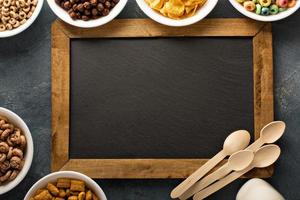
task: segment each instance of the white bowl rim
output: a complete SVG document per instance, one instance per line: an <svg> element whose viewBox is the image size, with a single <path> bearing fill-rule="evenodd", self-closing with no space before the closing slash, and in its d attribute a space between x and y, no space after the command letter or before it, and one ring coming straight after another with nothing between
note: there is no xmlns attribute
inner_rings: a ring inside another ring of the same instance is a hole
<svg viewBox="0 0 300 200"><path fill-rule="evenodd" d="M73 20L66 11L56 4L55 0L47 0L47 2L52 11L54 12L56 16L65 22L71 25L82 28L91 28L100 26L105 24L109 22L119 15L119 14L124 8L127 3L128 0L120 0L116 5L110 12L107 16L104 16L97 19L92 19L87 21L79 20Z"/></svg>
<svg viewBox="0 0 300 200"><path fill-rule="evenodd" d="M215 7L218 2L218 0L207 0L207 2L199 9L198 10L194 16L183 19L177 20L166 17L151 8L145 1L146 0L136 0L137 3L141 10L149 17L155 21L159 23L164 25L178 27L187 26L195 23L201 20L207 16Z"/></svg>
<svg viewBox="0 0 300 200"><path fill-rule="evenodd" d="M22 32L32 25L32 24L36 19L41 11L41 8L42 10L44 0L38 0L37 6L36 7L31 17L22 25L14 29L10 30L6 30L2 32L0 32L0 38L4 38L13 36L18 34Z"/></svg>
<svg viewBox="0 0 300 200"><path fill-rule="evenodd" d="M235 9L239 11L242 14L250 18L258 21L269 22L278 21L286 18L295 13L300 7L300 0L297 0L297 4L293 7L283 12L279 13L275 15L271 15L265 16L259 15L253 12L248 11L239 3L235 0L229 0L229 1Z"/></svg>
<svg viewBox="0 0 300 200"><path fill-rule="evenodd" d="M0 186L0 195L5 193L11 190L15 187L24 179L28 172L31 166L33 158L34 147L32 138L31 133L28 127L24 121L15 113L14 112L2 107L0 107L0 112L9 113L9 115L12 115L21 125L22 123L23 128L22 130L26 138L27 142L26 152L25 157L25 163L22 169L16 178L16 179L4 185ZM9 118L10 117L6 116L4 117L8 117Z"/></svg>
<svg viewBox="0 0 300 200"><path fill-rule="evenodd" d="M100 199L103 200L107 200L107 198L104 192L100 186L91 178L84 174L78 172L72 171L57 171L59 172L54 172L47 175L38 180L29 190L24 198L24 200L29 200L31 196L30 195L38 189L37 187L43 182L52 177L55 176L58 178L61 177L65 177L72 176L74 175L80 177L76 179L79 179L85 181L86 184L89 185L93 185L99 191L92 191L95 193L100 194Z"/></svg>

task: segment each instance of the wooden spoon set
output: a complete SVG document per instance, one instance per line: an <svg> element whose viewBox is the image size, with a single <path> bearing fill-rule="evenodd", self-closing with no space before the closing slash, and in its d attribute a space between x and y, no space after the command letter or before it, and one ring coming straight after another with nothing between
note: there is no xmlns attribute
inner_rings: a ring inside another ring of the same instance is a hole
<svg viewBox="0 0 300 200"><path fill-rule="evenodd" d="M281 121L277 121L267 124L260 132L260 138L249 146L250 140L250 136L249 131L241 130L231 133L226 139L223 146L223 149L196 171L180 184L171 192L171 196L173 199L177 198L184 200L193 196L194 200L204 199L240 177L254 168L264 168L273 164L279 158L281 150L280 150L279 146L272 144L278 140L283 135L285 128L285 123ZM228 155L229 157L228 161L214 172L208 175L207 174L219 163L227 157ZM262 146L267 143L269 145Z"/></svg>

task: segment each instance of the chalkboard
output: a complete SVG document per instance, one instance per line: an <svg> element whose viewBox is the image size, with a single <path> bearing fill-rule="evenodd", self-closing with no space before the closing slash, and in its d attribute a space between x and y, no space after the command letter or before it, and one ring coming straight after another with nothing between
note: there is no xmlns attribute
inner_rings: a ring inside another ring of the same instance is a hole
<svg viewBox="0 0 300 200"><path fill-rule="evenodd" d="M148 23L158 32L160 26L146 20L139 21L127 20L136 26L136 35L124 36L118 32L112 37L106 36L106 32L99 28L84 33L78 32L81 37L74 35L76 29L60 24L59 30L68 36L67 58L67 73L60 73L59 81L67 81L67 99L57 104L61 106L67 103L67 139L67 144L59 140L57 131L54 132L54 157L60 158L58 148L67 147L64 157L68 159L61 169L70 169L87 173L92 177L111 178L181 178L192 172L192 168L198 167L221 149L224 139L234 130L245 129L249 131L254 139L258 136L257 129L272 120L273 110L268 106L264 108L264 88L271 80L272 60L263 60L261 48L272 54L272 46L268 45L269 29L265 24L243 21L239 22L250 30L257 29L256 35L246 35L242 30L231 36L222 31L217 35L209 35L200 27L195 26L191 34L183 37L180 30L163 27L162 35L157 36L148 29L143 37L138 32L143 28L143 24ZM261 34L267 46L256 45L255 37ZM268 101L272 103L272 88L267 90ZM269 80L262 86L262 76L267 76ZM172 166L168 166L171 162L179 164L175 171ZM55 70L52 76L54 82L58 82ZM53 89L55 100L59 93ZM253 173L264 176L264 171ZM98 33L97 37L88 34ZM61 65L62 59L55 63ZM225 19L223 23L231 23ZM125 28L125 32L133 31ZM266 68L268 74L263 73ZM108 28L113 29L111 24Z"/></svg>

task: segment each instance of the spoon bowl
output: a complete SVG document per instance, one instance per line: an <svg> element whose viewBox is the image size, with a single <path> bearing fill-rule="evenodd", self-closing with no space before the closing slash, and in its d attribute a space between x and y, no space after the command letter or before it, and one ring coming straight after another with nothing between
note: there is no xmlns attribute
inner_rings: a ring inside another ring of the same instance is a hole
<svg viewBox="0 0 300 200"><path fill-rule="evenodd" d="M253 151L247 150L244 150L237 152L231 155L228 160L228 166L231 170L238 171L242 170L249 166L252 162L254 158L254 154Z"/></svg>
<svg viewBox="0 0 300 200"><path fill-rule="evenodd" d="M223 146L223 150L227 155L231 155L236 152L244 149L249 145L250 141L250 134L248 131L244 130L239 130L230 134L226 139Z"/></svg>
<svg viewBox="0 0 300 200"><path fill-rule="evenodd" d="M268 145L267 145L260 148L255 154L254 161L253 159L252 165L257 168L262 168L267 167L271 165L279 158L281 151L280 147L276 145L272 144Z"/></svg>
<svg viewBox="0 0 300 200"><path fill-rule="evenodd" d="M261 131L260 135L264 143L273 143L277 141L283 134L286 126L284 122L280 121L274 121L265 126Z"/></svg>

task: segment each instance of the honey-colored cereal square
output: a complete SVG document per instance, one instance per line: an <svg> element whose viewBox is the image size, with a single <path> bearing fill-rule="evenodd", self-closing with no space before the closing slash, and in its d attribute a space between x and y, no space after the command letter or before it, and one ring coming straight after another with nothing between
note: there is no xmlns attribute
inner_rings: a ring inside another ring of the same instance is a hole
<svg viewBox="0 0 300 200"><path fill-rule="evenodd" d="M84 181L76 180L71 180L71 184L70 189L72 191L84 192L85 190L85 185Z"/></svg>

